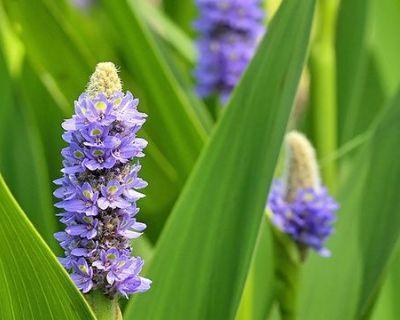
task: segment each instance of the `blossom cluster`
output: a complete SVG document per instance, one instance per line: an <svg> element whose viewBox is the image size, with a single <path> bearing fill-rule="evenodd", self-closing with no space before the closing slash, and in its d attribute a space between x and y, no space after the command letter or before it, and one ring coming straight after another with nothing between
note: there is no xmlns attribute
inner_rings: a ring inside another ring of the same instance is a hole
<svg viewBox="0 0 400 320"><path fill-rule="evenodd" d="M197 80L197 91L200 96L205 97L215 94L220 95L222 102L226 101L245 70L254 53L260 38L265 30L263 24L264 14L262 9L260 0L196 0L200 15L194 24L199 36L197 43L199 59L195 72Z"/></svg>
<svg viewBox="0 0 400 320"><path fill-rule="evenodd" d="M335 212L339 207L333 198L329 196L326 187L299 189L293 201L289 201L285 199L286 189L282 181L278 180L274 182L269 198L269 207L273 213L272 221L280 230L289 235L298 243L314 249L322 256L326 257L330 256L330 251L324 247L324 243L333 231L333 224L336 219Z"/></svg>
<svg viewBox="0 0 400 320"><path fill-rule="evenodd" d="M311 248L318 252L321 256L330 256L330 251L325 248L325 243L328 238L333 232L333 224L336 219L335 213L339 207L335 201L328 193L327 189L321 184L319 171L316 157L316 153L310 141L302 133L295 131L291 131L285 136L286 154L286 162L284 176L284 180L276 180L272 186L268 201L268 205L273 214L272 221L277 228L288 235L297 243L302 259L304 259L307 248Z"/></svg>
<svg viewBox="0 0 400 320"><path fill-rule="evenodd" d="M151 281L139 276L143 263L142 258L132 256L130 240L139 237L146 226L135 219L139 209L135 202L145 195L137 191L148 184L137 176L141 167L136 159L144 156L143 150L147 144L145 140L137 137L137 133L144 123L147 116L137 110L138 100L130 92L124 93L118 91L108 96L103 91L93 95L83 93L75 103L75 113L72 118L65 121L62 126L66 131L62 137L69 145L62 150L63 161L62 178L55 181L59 188L53 194L62 201L56 203L56 207L62 209L59 220L66 226L65 231L54 234L65 252L65 257L59 258L64 267L71 272L71 277L81 291L86 293L97 288L110 297L120 294L124 296L149 289Z"/></svg>

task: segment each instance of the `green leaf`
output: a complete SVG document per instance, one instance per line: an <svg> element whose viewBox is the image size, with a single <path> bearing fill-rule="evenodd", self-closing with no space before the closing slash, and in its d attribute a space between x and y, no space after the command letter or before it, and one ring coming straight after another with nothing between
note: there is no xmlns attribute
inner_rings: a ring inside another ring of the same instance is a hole
<svg viewBox="0 0 400 320"><path fill-rule="evenodd" d="M182 1L177 4L176 0L163 0L163 6L166 12L182 29L188 33L193 33L192 23L196 15L195 1Z"/></svg>
<svg viewBox="0 0 400 320"><path fill-rule="evenodd" d="M178 53L190 63L194 64L197 58L197 52L192 40L167 16L160 10L153 5L145 1L140 1L130 0L132 4L136 6L137 10L142 14L151 27L156 31L158 35L171 45L176 51ZM182 5L178 6L182 8Z"/></svg>
<svg viewBox="0 0 400 320"><path fill-rule="evenodd" d="M239 309L235 319L238 320L263 320L268 319L275 296L274 284L274 254L269 224L266 216L263 221L253 256L253 260L247 277L245 286L241 300Z"/></svg>
<svg viewBox="0 0 400 320"><path fill-rule="evenodd" d="M25 103L18 93L14 86L3 59L2 51L0 49L0 103L1 107L0 116L0 169L4 174L5 178L24 209L29 213L29 217L40 233L54 250L58 249L53 234L56 228L56 219L52 202L51 182L47 168L47 163L44 148L37 127L35 127L30 114L25 109Z"/></svg>
<svg viewBox="0 0 400 320"><path fill-rule="evenodd" d="M124 319L234 319L237 310L263 215L267 193L270 184L306 54L315 0L298 1L292 0L284 3L272 24L268 35L261 43L258 52L234 94L211 139L201 156L162 233L148 275L153 281L153 287L149 292L137 297L135 303L128 306Z"/></svg>
<svg viewBox="0 0 400 320"><path fill-rule="evenodd" d="M391 263L387 278L386 279L384 284L375 309L372 316L372 320L379 320L383 319L388 320L397 320L400 316L400 306L398 302L398 298L400 293L400 274L399 270L400 260L400 251L398 248L396 253L395 258Z"/></svg>
<svg viewBox="0 0 400 320"><path fill-rule="evenodd" d="M143 93L141 99L145 101L150 115L146 128L152 138L157 144L163 154L178 168L179 180L182 184L191 170L207 136L205 131L194 110L190 105L190 101L178 84L171 71L163 59L151 34L141 19L133 2L125 1L102 1L103 6L112 23L114 30L118 37L116 42L125 58L127 64L136 75L136 79L140 82Z"/></svg>
<svg viewBox="0 0 400 320"><path fill-rule="evenodd" d="M341 2L337 26L336 42L337 60L337 78L339 118L339 140L342 145L347 142L357 135L365 131L369 126L376 115L383 105L385 99L378 71L376 69L376 63L370 51L368 43L370 40L371 28L369 23L371 0L345 0ZM350 28L353 32L347 32Z"/></svg>
<svg viewBox="0 0 400 320"><path fill-rule="evenodd" d="M213 126L213 120L211 115L202 100L200 100L195 91L192 79L192 75L194 68L193 64L197 61L197 54L194 42L190 39L165 15L156 7L144 1L129 0L130 5L135 7L140 15L142 15L153 32L156 43L166 62L182 89L185 91L190 103L203 127L208 134ZM186 60L181 58L186 56Z"/></svg>
<svg viewBox="0 0 400 320"><path fill-rule="evenodd" d="M15 26L17 30L21 30L20 35L27 50L27 54L35 67L42 72L46 72L48 80L61 95L64 102L63 109L69 111L68 104L79 95L82 85L86 83L92 69L94 68L96 61L87 48L80 40L75 29L64 22L63 13L61 9L54 3L49 6L45 4L46 0L41 0L34 3L30 1L11 1L7 0L3 2L11 21L15 24L19 23L19 27ZM51 44L51 50L44 50ZM62 63L59 62L62 56Z"/></svg>
<svg viewBox="0 0 400 320"><path fill-rule="evenodd" d="M2 177L0 176L0 232L0 279L1 283L0 298L0 319L31 319L95 319L89 307L63 268L57 261L55 257L35 230L13 198Z"/></svg>
<svg viewBox="0 0 400 320"><path fill-rule="evenodd" d="M398 0L369 0L372 1L371 8L371 42L370 46L376 59L378 68L383 81L385 93L390 97L395 94L400 84L400 62L397 54L400 50L400 43L398 40L397 35L400 28L400 4Z"/></svg>
<svg viewBox="0 0 400 320"><path fill-rule="evenodd" d="M314 255L307 265L303 290L301 294L301 319L311 320L316 319L358 319L368 315L373 304L384 274L400 234L400 223L398 193L400 186L400 150L397 146L400 133L400 92L385 112L383 117L376 129L371 130L373 136L363 147L353 163L353 169L347 182L340 192L339 201L342 208L340 212L336 233L328 245L332 250L333 255L332 259L322 259Z"/></svg>

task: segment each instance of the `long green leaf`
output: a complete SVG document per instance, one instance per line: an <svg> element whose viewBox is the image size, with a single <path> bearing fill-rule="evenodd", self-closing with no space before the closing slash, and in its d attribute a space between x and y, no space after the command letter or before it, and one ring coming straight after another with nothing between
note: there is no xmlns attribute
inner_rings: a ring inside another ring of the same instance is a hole
<svg viewBox="0 0 400 320"><path fill-rule="evenodd" d="M153 5L145 1L141 1L129 0L133 3L148 22L151 27L167 42L184 58L190 63L194 64L197 58L197 54L196 49L192 40L170 19L159 9Z"/></svg>
<svg viewBox="0 0 400 320"><path fill-rule="evenodd" d="M274 262L273 260L274 256L273 245L269 228L271 227L267 220L266 216L263 221L253 256L253 260L248 274L239 309L235 319L238 320L263 320L267 319L270 313L272 304L275 298Z"/></svg>
<svg viewBox="0 0 400 320"><path fill-rule="evenodd" d="M303 291L301 295L301 319L311 320L316 319L358 319L368 315L380 286L386 269L400 235L400 204L398 200L398 191L400 187L400 150L397 146L400 133L400 92L388 108L377 129L373 130L373 137L367 142L354 162L352 172L339 197L339 201L342 207L337 227L337 231L328 247L332 248L333 258L326 260L314 256L307 266Z"/></svg>
<svg viewBox="0 0 400 320"><path fill-rule="evenodd" d="M54 79L53 84L61 94L63 94L64 103L68 104L68 102L77 97L80 92L80 88L77 84L86 82L89 75L96 61L85 46L80 43L76 31L70 26L63 23L62 11L58 10L50 11L46 6L42 0L33 2L29 1L11 1L5 0L4 4L11 21L15 24L19 23L22 39L26 47L28 55L35 67L42 72L45 72ZM52 50L45 50L51 44ZM64 104L63 107L68 111L68 107ZM59 62L62 56L62 63Z"/></svg>
<svg viewBox="0 0 400 320"><path fill-rule="evenodd" d="M56 222L52 202L51 181L47 169L47 163L45 155L44 147L40 139L37 127L34 126L30 115L25 108L25 103L16 89L7 68L0 48L0 167L10 187L25 210L29 213L29 217L40 233L51 246L54 251L57 248L53 234L55 230Z"/></svg>
<svg viewBox="0 0 400 320"><path fill-rule="evenodd" d="M372 1L370 22L372 25L371 33L372 37L370 45L376 59L384 85L385 93L390 97L395 94L400 84L400 62L396 53L400 51L400 42L398 41L397 34L400 29L400 4L398 0L368 0Z"/></svg>
<svg viewBox="0 0 400 320"><path fill-rule="evenodd" d="M399 270L400 260L400 250L397 249L396 255L390 266L390 269L384 285L382 288L382 291L377 302L376 308L372 316L372 320L397 320L400 316L400 306L398 302L398 298L400 293L400 274Z"/></svg>
<svg viewBox="0 0 400 320"><path fill-rule="evenodd" d="M139 14L143 16L150 28L153 32L155 41L167 64L181 87L186 93L192 107L196 113L199 120L208 134L213 126L213 121L212 117L204 103L196 94L192 80L193 66L197 59L197 52L193 41L188 37L158 8L145 1L128 0L129 4L135 7ZM186 56L186 60L181 58Z"/></svg>
<svg viewBox="0 0 400 320"><path fill-rule="evenodd" d="M341 2L337 26L336 46L337 54L337 78L339 118L339 140L342 145L347 142L356 135L362 133L370 124L376 113L376 109L382 105L373 99L377 94L375 94L380 87L378 86L368 86L368 90L364 90L367 80L376 78L369 73L372 61L369 61L369 53L368 42L370 31L368 21L371 0L345 0ZM368 107L363 103L371 100L374 103ZM362 100L367 95L368 99ZM347 31L351 28L352 32Z"/></svg>
<svg viewBox="0 0 400 320"><path fill-rule="evenodd" d="M180 1L178 6L178 0L164 0L162 3L164 8L166 12L182 29L188 33L193 33L192 22L196 15L197 11L195 5L195 1Z"/></svg>
<svg viewBox="0 0 400 320"><path fill-rule="evenodd" d="M277 159L305 57L314 7L314 0L290 0L285 2L271 26L270 32L260 45L258 52L234 94L208 145L203 152L164 230L152 261L148 275L153 281L153 287L149 292L137 298L136 303L130 305L126 312L125 319L233 319L236 313L265 207L266 197Z"/></svg>
<svg viewBox="0 0 400 320"><path fill-rule="evenodd" d="M0 319L8 320L33 319L80 319L85 320L94 318L93 314L63 268L37 233L13 198L0 175L0 279L1 283L0 292Z"/></svg>

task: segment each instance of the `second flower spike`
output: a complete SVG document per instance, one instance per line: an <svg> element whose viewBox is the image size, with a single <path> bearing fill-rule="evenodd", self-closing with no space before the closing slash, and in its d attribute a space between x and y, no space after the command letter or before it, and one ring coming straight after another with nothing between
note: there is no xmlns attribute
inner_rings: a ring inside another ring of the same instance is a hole
<svg viewBox="0 0 400 320"><path fill-rule="evenodd" d="M222 102L226 102L231 92L237 84L253 55L257 47L259 40L265 29L263 25L264 14L260 0L196 0L199 11L199 17L195 23L199 36L197 43L199 59L195 73L197 80L197 91L200 96L205 97L215 94L221 98Z"/></svg>
<svg viewBox="0 0 400 320"><path fill-rule="evenodd" d="M325 246L325 242L333 231L333 224L336 219L335 213L339 207L335 201L328 193L327 189L321 184L320 179L318 165L316 160L314 148L304 135L295 131L289 133L286 137L287 157L284 178L274 182L268 201L268 205L272 212L272 221L276 227L288 235L297 243L302 257L304 258L308 248L312 248L322 256L330 256L330 252Z"/></svg>

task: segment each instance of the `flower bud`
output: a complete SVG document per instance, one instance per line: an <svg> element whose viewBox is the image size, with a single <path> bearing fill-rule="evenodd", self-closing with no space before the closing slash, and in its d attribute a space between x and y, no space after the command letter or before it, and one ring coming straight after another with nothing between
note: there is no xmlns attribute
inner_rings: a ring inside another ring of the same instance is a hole
<svg viewBox="0 0 400 320"><path fill-rule="evenodd" d="M303 261L308 247L315 250L322 256L330 256L329 250L324 247L324 243L333 231L333 223L336 219L335 212L339 207L332 197L330 197L325 187L321 186L317 163L314 149L305 136L297 132L292 132L286 135L285 141L287 149L287 157L285 171L285 179L274 181L268 200L268 205L272 212L272 221L277 228L289 235L297 244Z"/></svg>
<svg viewBox="0 0 400 320"><path fill-rule="evenodd" d="M115 66L112 62L105 62L97 64L95 72L91 76L86 90L89 96L92 98L96 97L99 93L102 93L108 98L112 97L115 93L122 91L122 86L121 81L118 75L118 71Z"/></svg>

